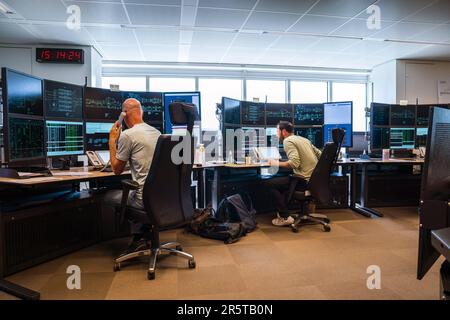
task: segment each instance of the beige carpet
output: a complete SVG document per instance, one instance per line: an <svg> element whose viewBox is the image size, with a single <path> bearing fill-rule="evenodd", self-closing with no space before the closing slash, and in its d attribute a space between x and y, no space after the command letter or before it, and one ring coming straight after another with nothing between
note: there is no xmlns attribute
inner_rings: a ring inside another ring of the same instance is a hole
<svg viewBox="0 0 450 320"><path fill-rule="evenodd" d="M418 217L416 208L382 208L385 218L369 219L356 214L349 210L323 210L332 220L332 232L326 233L318 226L307 226L295 235L289 228L278 228L271 225L271 215L258 215L259 228L235 244L225 245L218 241L201 238L180 230L165 232L162 236L163 241L176 239L182 243L184 250L193 254L197 262L197 269L188 269L186 260L171 256L160 258L155 281L147 281L145 259L124 267L120 272L114 273L112 259L126 246L128 239L119 239L99 244L24 271L6 279L41 292L41 299L439 299L439 269L442 258L422 281L416 280L416 273L418 238ZM78 265L81 269L81 290L68 290L66 285L67 277L66 270L69 265ZM368 290L366 282L369 275L366 271L371 264L381 267L381 289ZM0 293L0 299L13 299L5 293Z"/></svg>

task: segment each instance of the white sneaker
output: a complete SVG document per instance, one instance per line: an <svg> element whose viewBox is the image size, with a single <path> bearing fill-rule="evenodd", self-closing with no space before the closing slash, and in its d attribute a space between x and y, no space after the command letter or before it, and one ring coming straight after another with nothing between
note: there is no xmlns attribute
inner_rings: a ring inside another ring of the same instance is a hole
<svg viewBox="0 0 450 320"><path fill-rule="evenodd" d="M277 214L277 218L275 218L272 220L272 224L275 226L280 226L278 227L284 226L288 226L294 223L294 218L290 216L286 218L281 217L278 212Z"/></svg>

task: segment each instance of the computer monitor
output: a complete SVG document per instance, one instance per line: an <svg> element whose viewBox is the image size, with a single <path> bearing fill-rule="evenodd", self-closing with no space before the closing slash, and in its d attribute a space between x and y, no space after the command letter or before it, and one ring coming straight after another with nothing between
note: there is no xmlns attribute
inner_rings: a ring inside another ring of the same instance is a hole
<svg viewBox="0 0 450 320"><path fill-rule="evenodd" d="M41 159L45 160L44 125L44 120L18 118L10 116L8 120L8 134L7 145L5 145L5 154L6 162L26 161L30 161Z"/></svg>
<svg viewBox="0 0 450 320"><path fill-rule="evenodd" d="M266 113L265 111L266 117L266 124L269 125L276 125L281 121L287 121L292 123L293 119L293 105L291 104L273 103L267 103L265 107Z"/></svg>
<svg viewBox="0 0 450 320"><path fill-rule="evenodd" d="M173 102L178 102L191 103L197 106L199 117L201 117L201 99L200 92L165 92L164 95L164 106L165 114L164 112L165 124L165 133L169 134L172 133L172 125L170 119L169 105Z"/></svg>
<svg viewBox="0 0 450 320"><path fill-rule="evenodd" d="M311 142L314 146L318 148L322 148L324 144L323 141L324 141L323 134L323 128L321 127L311 127L307 128L296 128L294 129L295 135L301 136L311 141Z"/></svg>
<svg viewBox="0 0 450 320"><path fill-rule="evenodd" d="M425 147L426 145L428 132L428 128L416 128L416 147Z"/></svg>
<svg viewBox="0 0 450 320"><path fill-rule="evenodd" d="M353 104L350 100L346 102L333 102L324 104L324 143L333 142L332 137L332 130L335 128L342 128L345 132L342 147L352 147L353 143L352 139L353 129Z"/></svg>
<svg viewBox="0 0 450 320"><path fill-rule="evenodd" d="M371 103L371 125L373 125L388 126L390 121L390 105L388 104L375 103Z"/></svg>
<svg viewBox="0 0 450 320"><path fill-rule="evenodd" d="M85 122L85 136L86 150L90 151L105 150L109 150L109 133L112 127L113 123L111 122Z"/></svg>
<svg viewBox="0 0 450 320"><path fill-rule="evenodd" d="M275 147L278 146L279 149L283 149L283 144L281 140L277 137L277 128L275 127L269 127L265 129L266 132L267 146L271 146ZM277 144L277 145L273 145L273 144Z"/></svg>
<svg viewBox="0 0 450 320"><path fill-rule="evenodd" d="M134 98L138 100L141 104L143 111L143 117L144 121L149 123L152 122L163 122L163 114L164 110L163 105L163 94L159 92L129 92L122 92L122 100L124 101L129 98Z"/></svg>
<svg viewBox="0 0 450 320"><path fill-rule="evenodd" d="M55 121L46 121L47 149L47 157L64 156L76 155L83 154L84 152L83 122Z"/></svg>
<svg viewBox="0 0 450 320"><path fill-rule="evenodd" d="M250 125L265 126L265 104L257 102L241 101L241 117L243 125Z"/></svg>
<svg viewBox="0 0 450 320"><path fill-rule="evenodd" d="M241 112L240 109L241 101L239 100L229 98L225 97L222 97L222 104L224 112L223 117L225 125L226 124L232 124L239 125L241 122L240 116Z"/></svg>
<svg viewBox="0 0 450 320"><path fill-rule="evenodd" d="M34 116L43 116L42 82L43 81L39 78L6 68L2 68L3 96L4 107L7 113Z"/></svg>
<svg viewBox="0 0 450 320"><path fill-rule="evenodd" d="M393 149L414 149L415 147L415 128L391 128L390 131L390 148Z"/></svg>
<svg viewBox="0 0 450 320"><path fill-rule="evenodd" d="M424 166L422 176L420 202L419 244L417 278L421 279L433 265L440 255L438 251L431 245L431 231L450 227L450 209L448 205L448 200L450 197L450 167L448 163L450 156L449 134L450 130L450 110L441 108L433 108L430 113L429 134L427 140Z"/></svg>
<svg viewBox="0 0 450 320"><path fill-rule="evenodd" d="M64 119L68 119L83 120L83 87L71 84L56 81L44 80L44 107L46 118L57 119L59 118Z"/></svg>
<svg viewBox="0 0 450 320"><path fill-rule="evenodd" d="M278 160L281 159L281 154L280 156L279 148L275 147L256 147L255 149L254 147L254 152L260 161L261 160L265 160L274 159Z"/></svg>
<svg viewBox="0 0 450 320"><path fill-rule="evenodd" d="M319 125L323 125L324 121L324 104L295 104L294 107L294 125L304 125L308 126Z"/></svg>
<svg viewBox="0 0 450 320"><path fill-rule="evenodd" d="M405 125L408 126L414 126L416 122L415 118L416 114L416 107L414 106L407 106L393 105L391 106L390 117L390 122L391 126Z"/></svg>
<svg viewBox="0 0 450 320"><path fill-rule="evenodd" d="M390 128L381 127L374 127L376 128L372 128L371 137L371 148L372 150L383 149L389 149L390 145Z"/></svg>
<svg viewBox="0 0 450 320"><path fill-rule="evenodd" d="M420 105L422 106L417 106L417 110L416 121L417 126L428 126L429 113L431 106L425 105Z"/></svg>
<svg viewBox="0 0 450 320"><path fill-rule="evenodd" d="M85 115L85 119L93 121L94 120L104 121L107 120L113 121L117 121L122 110L122 96L121 92L113 91L106 89L95 88L89 87L85 87L85 106L84 111Z"/></svg>

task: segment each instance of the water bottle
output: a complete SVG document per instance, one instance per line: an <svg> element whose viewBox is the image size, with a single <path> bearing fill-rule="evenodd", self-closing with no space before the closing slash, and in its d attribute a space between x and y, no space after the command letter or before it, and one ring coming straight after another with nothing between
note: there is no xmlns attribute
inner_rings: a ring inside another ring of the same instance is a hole
<svg viewBox="0 0 450 320"><path fill-rule="evenodd" d="M203 167L206 163L206 154L204 144L200 144L199 149L199 162Z"/></svg>
<svg viewBox="0 0 450 320"><path fill-rule="evenodd" d="M233 164L234 162L233 152L230 150L229 151L227 161L228 164Z"/></svg>

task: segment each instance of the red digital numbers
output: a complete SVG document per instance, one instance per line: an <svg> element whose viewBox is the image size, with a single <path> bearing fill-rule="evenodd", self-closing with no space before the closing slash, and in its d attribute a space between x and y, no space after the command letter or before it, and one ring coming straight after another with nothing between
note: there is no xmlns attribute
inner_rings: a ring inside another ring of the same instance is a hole
<svg viewBox="0 0 450 320"><path fill-rule="evenodd" d="M83 63L83 51L80 49L61 49L45 48L47 49L38 48L36 53L37 61L40 62L51 62L58 63L56 62L65 63Z"/></svg>

